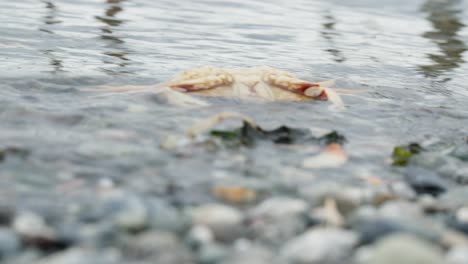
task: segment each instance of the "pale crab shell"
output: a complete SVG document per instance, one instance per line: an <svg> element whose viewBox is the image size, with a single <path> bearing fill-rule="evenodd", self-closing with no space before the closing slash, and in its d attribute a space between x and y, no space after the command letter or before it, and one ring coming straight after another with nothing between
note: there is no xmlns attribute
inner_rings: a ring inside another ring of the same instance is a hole
<svg viewBox="0 0 468 264"><path fill-rule="evenodd" d="M204 101L189 95L194 94L242 99L243 100L280 101L297 101L328 100L342 109L344 105L339 95L328 86L334 85L334 81L316 82L317 83L302 80L288 72L265 66L229 69L207 66L197 68L189 69L175 76L169 80L153 86L131 86L109 87L102 89L91 89L94 91L101 91L105 90L115 92L144 91L150 91L165 95L169 103L181 106L205 106L210 104Z"/></svg>

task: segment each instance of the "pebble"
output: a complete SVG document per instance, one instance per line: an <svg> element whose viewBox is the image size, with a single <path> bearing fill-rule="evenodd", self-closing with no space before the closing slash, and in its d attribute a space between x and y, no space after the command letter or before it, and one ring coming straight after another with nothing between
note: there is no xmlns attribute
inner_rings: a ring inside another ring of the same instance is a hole
<svg viewBox="0 0 468 264"><path fill-rule="evenodd" d="M455 210L461 207L468 205L468 186L463 186L461 187L453 188L449 190L443 195L439 198L441 205L442 205L452 210Z"/></svg>
<svg viewBox="0 0 468 264"><path fill-rule="evenodd" d="M0 227L0 261L3 259L7 258L16 254L20 248L21 247L21 243L19 238L14 231L8 228L2 227Z"/></svg>
<svg viewBox="0 0 468 264"><path fill-rule="evenodd" d="M188 233L187 238L187 242L191 248L199 248L203 246L214 242L214 236L212 232L208 227L199 225L197 225L192 227Z"/></svg>
<svg viewBox="0 0 468 264"><path fill-rule="evenodd" d="M425 241L410 235L402 234L395 234L386 237L378 241L376 244L365 257L358 260L358 264L392 264L396 263L401 264L414 264L418 263L425 264L444 264L443 254L441 249Z"/></svg>
<svg viewBox="0 0 468 264"><path fill-rule="evenodd" d="M52 240L56 237L55 230L50 227L41 216L29 211L25 211L23 212L19 212L15 217L12 225L14 230L23 237L27 239L36 239L36 238L48 240Z"/></svg>
<svg viewBox="0 0 468 264"><path fill-rule="evenodd" d="M141 233L136 236L129 239L124 247L123 253L125 257L137 261L145 261L149 263L193 263L193 257L189 251L183 245L176 236L172 233L164 231L150 231Z"/></svg>
<svg viewBox="0 0 468 264"><path fill-rule="evenodd" d="M446 255L446 264L467 264L468 262L468 245L464 245L464 246L463 247L462 245L451 248Z"/></svg>
<svg viewBox="0 0 468 264"><path fill-rule="evenodd" d="M442 224L424 217L424 212L418 205L405 201L390 201L383 205L379 208L375 208L370 206L362 207L355 211L348 219L348 224L355 230L361 233L361 243L366 244L371 243L393 233L400 232L404 232L432 241L438 241L444 229Z"/></svg>
<svg viewBox="0 0 468 264"><path fill-rule="evenodd" d="M103 250L98 252L94 252L93 250L78 248L72 248L65 251L58 253L53 254L41 259L41 260L34 262L37 264L80 264L84 263L91 264L114 264L121 263L120 260L121 257L118 251L112 250Z"/></svg>
<svg viewBox="0 0 468 264"><path fill-rule="evenodd" d="M236 242L233 249L231 250L229 254L224 260L219 263L224 264L275 264L280 263L274 253L269 249L265 247L258 244L254 243L249 240L241 239Z"/></svg>
<svg viewBox="0 0 468 264"><path fill-rule="evenodd" d="M192 218L193 224L205 226L209 228L213 233L215 238L222 241L232 241L238 237L242 234L242 227L244 216L241 211L229 206L220 204L207 204L197 207L193 208L190 213Z"/></svg>
<svg viewBox="0 0 468 264"><path fill-rule="evenodd" d="M409 166L405 172L405 179L415 191L419 194L429 194L435 196L437 196L445 192L451 185L450 181L440 176L435 172L430 170L419 167Z"/></svg>
<svg viewBox="0 0 468 264"><path fill-rule="evenodd" d="M358 236L355 232L333 228L319 228L310 230L299 236L287 242L282 248L280 252L281 257L284 258L287 263L296 264L311 264L346 263L346 261L350 256L354 247L358 242Z"/></svg>
<svg viewBox="0 0 468 264"><path fill-rule="evenodd" d="M118 190L106 192L102 197L98 209L102 213L101 217L110 220L123 230L139 230L145 228L148 224L148 211L142 199L135 195Z"/></svg>
<svg viewBox="0 0 468 264"><path fill-rule="evenodd" d="M288 197L274 197L266 200L261 203L248 212L248 230L256 237L267 243L275 245L279 244L286 240L290 239L306 229L306 214L308 210L308 206L306 202L302 200Z"/></svg>
<svg viewBox="0 0 468 264"><path fill-rule="evenodd" d="M461 160L466 161L468 162L468 144L463 144L465 145L460 145L455 148L451 154L452 156L456 157Z"/></svg>
<svg viewBox="0 0 468 264"><path fill-rule="evenodd" d="M440 153L425 152L414 156L410 162L411 165L423 167L424 168L435 172L444 177L453 181L454 182L463 184L468 183L468 164L454 157L450 156L444 155Z"/></svg>
<svg viewBox="0 0 468 264"><path fill-rule="evenodd" d="M169 231L177 233L182 233L190 227L190 217L166 202L162 200L156 199L147 199L145 202L148 213L148 222L149 228Z"/></svg>
<svg viewBox="0 0 468 264"><path fill-rule="evenodd" d="M355 186L345 186L335 182L323 182L319 184L309 185L299 187L299 195L303 198L313 206L317 206L322 205L326 199L330 198L335 200L340 213L346 215L351 212L364 203L369 200L370 194L367 189Z"/></svg>
<svg viewBox="0 0 468 264"><path fill-rule="evenodd" d="M197 257L197 263L202 264L212 264L219 263L227 257L228 253L228 248L225 247L217 243L211 243L203 246L202 246L198 252Z"/></svg>

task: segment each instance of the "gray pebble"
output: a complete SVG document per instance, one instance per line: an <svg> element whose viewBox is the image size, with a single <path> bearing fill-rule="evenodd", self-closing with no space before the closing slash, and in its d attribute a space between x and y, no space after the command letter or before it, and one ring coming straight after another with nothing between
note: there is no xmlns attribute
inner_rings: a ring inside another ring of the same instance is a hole
<svg viewBox="0 0 468 264"><path fill-rule="evenodd" d="M419 194L429 194L437 196L445 192L453 184L447 179L442 177L435 172L431 170L419 167L409 166L405 172L405 179L415 191Z"/></svg>
<svg viewBox="0 0 468 264"><path fill-rule="evenodd" d="M208 227L199 225L197 225L192 227L188 233L187 237L186 239L189 246L195 249L214 242L214 236L212 231Z"/></svg>
<svg viewBox="0 0 468 264"><path fill-rule="evenodd" d="M1 227L0 230L0 260L4 259L8 257L12 256L17 253L20 248L21 244L21 243L19 238L13 230L6 228Z"/></svg>
<svg viewBox="0 0 468 264"><path fill-rule="evenodd" d="M197 263L202 264L214 264L219 263L226 258L228 254L228 250L227 248L216 243L209 243L211 244L206 244L199 249L197 256Z"/></svg>
<svg viewBox="0 0 468 264"><path fill-rule="evenodd" d="M56 233L54 229L48 225L44 219L39 215L32 212L27 211L23 211L18 213L15 217L12 225L14 230L23 237L27 239L34 239L38 238L42 239L51 240L55 239Z"/></svg>
<svg viewBox="0 0 468 264"><path fill-rule="evenodd" d="M192 256L175 235L169 232L161 231L148 231L150 232L145 232L129 239L124 247L123 253L126 258L137 261L146 261L150 263L166 264L181 263L193 263Z"/></svg>
<svg viewBox="0 0 468 264"><path fill-rule="evenodd" d="M468 245L462 245L451 248L446 255L446 263L449 264L467 264L468 262Z"/></svg>
<svg viewBox="0 0 468 264"><path fill-rule="evenodd" d="M254 208L248 213L248 224L249 231L253 233L254 236L269 244L278 245L302 232L306 227L307 224L305 215L309 209L307 203L299 199L284 197L274 197L264 201Z"/></svg>
<svg viewBox="0 0 468 264"><path fill-rule="evenodd" d="M460 145L458 146L452 151L451 155L458 158L459 159L464 161L468 161L468 144L463 144L465 145Z"/></svg>
<svg viewBox="0 0 468 264"><path fill-rule="evenodd" d="M464 187L459 187L451 189L439 198L441 205L442 205L452 210L455 210L461 207L468 205L468 186L462 186Z"/></svg>
<svg viewBox="0 0 468 264"><path fill-rule="evenodd" d="M39 264L84 264L82 263L91 264L115 264L120 263L120 253L114 250L106 250L95 252L93 250L78 248L72 248L65 251L58 253L56 253L41 259L41 260L34 263Z"/></svg>
<svg viewBox="0 0 468 264"><path fill-rule="evenodd" d="M403 234L395 234L387 237L377 242L377 243L365 258L361 258L358 263L361 264L414 264L418 263L425 264L444 264L444 261L441 249L425 241L409 235Z"/></svg>
<svg viewBox="0 0 468 264"><path fill-rule="evenodd" d="M303 234L287 242L286 243L281 250L280 254L288 263L295 264L334 264L345 263L350 256L353 248L358 242L358 235L351 231L344 230L333 228L318 228L310 230Z"/></svg>
<svg viewBox="0 0 468 264"><path fill-rule="evenodd" d="M173 232L180 233L186 230L190 225L190 217L162 200L156 199L152 199L145 201L148 212L148 224L150 228L154 229L165 230Z"/></svg>
<svg viewBox="0 0 468 264"><path fill-rule="evenodd" d="M284 263L279 261L279 260L271 250L261 245L254 243L249 240L243 239L237 240L229 254L220 264L269 264Z"/></svg>
<svg viewBox="0 0 468 264"><path fill-rule="evenodd" d="M207 204L194 208L189 212L192 218L193 224L197 225L201 225L210 228L213 233L215 238L222 241L232 241L236 238L242 235L243 224L244 216L240 211L232 207L220 204Z"/></svg>

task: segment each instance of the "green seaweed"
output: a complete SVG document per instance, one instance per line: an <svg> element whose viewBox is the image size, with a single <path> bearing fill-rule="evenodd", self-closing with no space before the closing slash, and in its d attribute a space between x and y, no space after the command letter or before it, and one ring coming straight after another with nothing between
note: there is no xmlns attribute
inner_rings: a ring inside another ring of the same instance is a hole
<svg viewBox="0 0 468 264"><path fill-rule="evenodd" d="M404 146L396 146L393 151L392 155L393 161L393 165L396 166L406 166L413 155L420 153L423 149L419 144L415 143L411 143L411 144Z"/></svg>
<svg viewBox="0 0 468 264"><path fill-rule="evenodd" d="M335 131L329 133L320 137L313 136L308 129L293 128L286 126L281 126L272 130L266 130L259 127L254 127L245 121L242 126L242 127L231 130L212 130L210 133L211 135L219 138L232 146L235 141L236 145L252 146L259 141L269 141L278 144L305 144L310 143L326 145L333 143L344 144L346 140L344 136Z"/></svg>

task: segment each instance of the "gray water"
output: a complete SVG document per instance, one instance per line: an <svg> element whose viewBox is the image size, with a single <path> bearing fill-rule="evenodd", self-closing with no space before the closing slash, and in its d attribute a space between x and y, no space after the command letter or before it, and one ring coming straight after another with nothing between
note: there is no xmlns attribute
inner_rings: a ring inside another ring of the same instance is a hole
<svg viewBox="0 0 468 264"><path fill-rule="evenodd" d="M218 181L274 186L285 170L338 177L344 181L367 175L394 177L389 161L393 146L412 142L462 142L467 135L468 119L468 55L467 1L441 1L431 0L285 1L165 1L80 0L60 1L0 1L0 148L15 147L28 150L26 159L12 155L0 164L2 194L18 201L17 206L37 206L57 198L64 200L71 195L60 188L71 181L90 187L103 178L109 178L127 190L165 197L169 189L183 190L181 199L191 204L210 199L206 186ZM165 80L183 70L201 65L214 65L228 68L267 65L296 73L304 79L316 81L336 79L339 87L361 91L358 96L343 96L348 110L341 112L331 109L326 102L257 104L226 99L212 99L213 106L194 110L182 109L162 103L152 94L93 94L81 89L103 85L152 84ZM343 168L315 172L302 169L299 164L306 151L295 151L272 145L236 151L223 150L212 152L197 148L185 150L179 155L160 149L159 144L165 135L183 132L195 120L222 111L238 111L253 117L264 128L274 128L281 125L337 130L348 138L346 149L351 159Z"/></svg>

